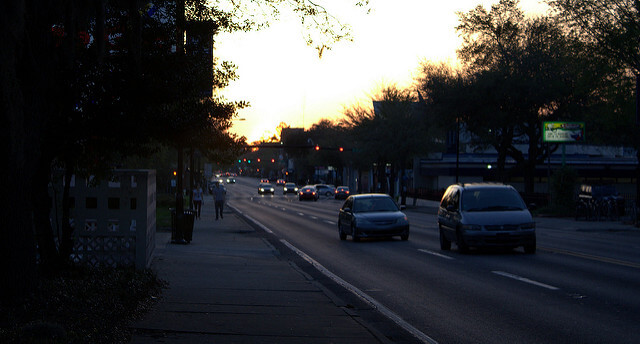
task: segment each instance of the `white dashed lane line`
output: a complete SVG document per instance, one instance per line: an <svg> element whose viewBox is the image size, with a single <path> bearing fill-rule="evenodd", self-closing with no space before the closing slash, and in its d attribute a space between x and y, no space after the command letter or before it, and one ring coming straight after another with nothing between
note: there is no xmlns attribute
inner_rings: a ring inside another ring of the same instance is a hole
<svg viewBox="0 0 640 344"><path fill-rule="evenodd" d="M454 260L455 258L445 255L432 251L424 249L418 249L418 251L425 253L442 258L450 260Z"/></svg>
<svg viewBox="0 0 640 344"><path fill-rule="evenodd" d="M517 280L523 282L541 287L546 289L553 290L560 290L558 289L560 288L536 281L523 277L505 272L501 271L492 271L492 273L509 278Z"/></svg>

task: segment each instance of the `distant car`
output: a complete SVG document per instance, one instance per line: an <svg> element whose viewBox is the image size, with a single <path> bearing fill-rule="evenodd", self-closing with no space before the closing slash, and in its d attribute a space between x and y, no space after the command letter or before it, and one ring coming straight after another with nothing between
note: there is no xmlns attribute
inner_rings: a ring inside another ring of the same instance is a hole
<svg viewBox="0 0 640 344"><path fill-rule="evenodd" d="M297 194L299 189L298 188L295 184L296 183L285 183L284 187L283 188L283 194L292 193L293 193Z"/></svg>
<svg viewBox="0 0 640 344"><path fill-rule="evenodd" d="M258 192L259 194L263 194L268 193L273 194L275 193L275 189L273 185L269 183L260 183L258 186Z"/></svg>
<svg viewBox="0 0 640 344"><path fill-rule="evenodd" d="M316 201L320 198L319 197L317 190L314 186L310 185L308 185L301 188L298 193L298 197L300 201L307 199L312 199L310 200Z"/></svg>
<svg viewBox="0 0 640 344"><path fill-rule="evenodd" d="M346 199L349 195L350 194L349 187L345 186L338 186L335 191L334 194L334 198L337 199Z"/></svg>
<svg viewBox="0 0 640 344"><path fill-rule="evenodd" d="M284 179L278 179L276 182L276 186L284 186L286 183Z"/></svg>
<svg viewBox="0 0 640 344"><path fill-rule="evenodd" d="M339 211L338 220L338 226L339 238L346 241L347 235L351 235L353 241L358 241L362 238L371 237L387 237L400 236L401 240L408 240L410 229L408 218L397 204L389 195L383 194L361 194L349 196Z"/></svg>
<svg viewBox="0 0 640 344"><path fill-rule="evenodd" d="M332 185L320 184L316 184L315 187L320 195L324 195L328 197L333 196L335 192L335 187L331 186Z"/></svg>
<svg viewBox="0 0 640 344"><path fill-rule="evenodd" d="M226 179L227 184L234 184L236 183L236 179L232 177L230 177Z"/></svg>
<svg viewBox="0 0 640 344"><path fill-rule="evenodd" d="M455 184L448 187L443 196L439 207L437 220L440 234L440 246L442 250L449 250L453 241L461 252L465 252L471 247L508 247L512 248L523 246L525 253L532 254L536 252L536 226L526 205L519 193L510 185L486 183L476 184Z"/></svg>

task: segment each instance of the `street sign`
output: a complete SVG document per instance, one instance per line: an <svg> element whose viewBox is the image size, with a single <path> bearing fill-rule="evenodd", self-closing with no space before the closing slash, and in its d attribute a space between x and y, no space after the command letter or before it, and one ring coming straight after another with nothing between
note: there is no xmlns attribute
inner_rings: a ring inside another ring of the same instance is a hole
<svg viewBox="0 0 640 344"><path fill-rule="evenodd" d="M585 142L585 122L543 122L543 141L553 143Z"/></svg>

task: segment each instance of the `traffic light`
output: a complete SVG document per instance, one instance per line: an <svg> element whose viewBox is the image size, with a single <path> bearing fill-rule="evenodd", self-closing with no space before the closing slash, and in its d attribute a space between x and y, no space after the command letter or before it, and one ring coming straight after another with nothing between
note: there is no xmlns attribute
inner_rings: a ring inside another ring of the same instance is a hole
<svg viewBox="0 0 640 344"><path fill-rule="evenodd" d="M319 145L316 145L315 148L316 151L319 151L320 149Z"/></svg>
<svg viewBox="0 0 640 344"><path fill-rule="evenodd" d="M257 162L261 162L261 159L259 158L258 157Z"/></svg>
<svg viewBox="0 0 640 344"><path fill-rule="evenodd" d="M272 163L275 163L275 159L273 157L271 160Z"/></svg>
<svg viewBox="0 0 640 344"><path fill-rule="evenodd" d="M339 147L339 151L342 152L344 151L344 148L343 147Z"/></svg>
<svg viewBox="0 0 640 344"><path fill-rule="evenodd" d="M173 171L173 175L176 176L177 175L177 171Z"/></svg>

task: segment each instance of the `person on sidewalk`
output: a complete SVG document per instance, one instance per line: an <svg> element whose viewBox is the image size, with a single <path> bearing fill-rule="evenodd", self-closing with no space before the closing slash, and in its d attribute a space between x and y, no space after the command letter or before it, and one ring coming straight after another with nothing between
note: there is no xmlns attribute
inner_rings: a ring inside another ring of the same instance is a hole
<svg viewBox="0 0 640 344"><path fill-rule="evenodd" d="M199 184L193 190L193 196L192 194L193 203L195 211L195 218L200 220L202 201L203 203L203 191Z"/></svg>
<svg viewBox="0 0 640 344"><path fill-rule="evenodd" d="M223 218L223 209L225 200L226 190L223 186L221 186L219 182L216 182L212 192L214 200L216 216L216 220L218 220L218 217Z"/></svg>

